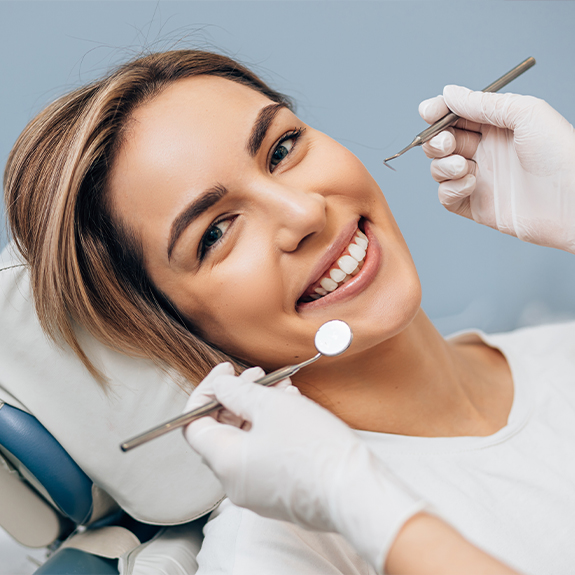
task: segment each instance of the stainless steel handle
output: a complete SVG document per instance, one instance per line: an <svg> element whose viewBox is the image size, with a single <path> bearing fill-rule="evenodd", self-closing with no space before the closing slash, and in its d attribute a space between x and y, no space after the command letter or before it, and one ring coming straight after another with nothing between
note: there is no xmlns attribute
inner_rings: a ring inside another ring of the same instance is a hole
<svg viewBox="0 0 575 575"><path fill-rule="evenodd" d="M533 57L529 57L521 63L482 90L484 92L496 92L518 77L531 67L535 65L536 61ZM423 144L445 129L454 125L460 117L451 111L449 113L436 122L431 126L415 137L420 140L419 144Z"/></svg>
<svg viewBox="0 0 575 575"><path fill-rule="evenodd" d="M409 145L396 154L384 160L384 165L394 170L387 162L400 156L409 150L426 142L444 130L454 125L460 118L454 112L450 112L417 135ZM529 57L521 63L492 83L483 90L483 92L496 92L537 63L533 57Z"/></svg>
<svg viewBox="0 0 575 575"><path fill-rule="evenodd" d="M199 418L207 415L224 407L218 401L212 401L196 409L174 418L144 433L134 437L120 445L121 450L126 452L166 433L173 430L186 425ZM322 356L319 352L316 356L299 364L287 366L270 373L255 381L255 383L266 386L272 385L294 374L302 368L314 362Z"/></svg>

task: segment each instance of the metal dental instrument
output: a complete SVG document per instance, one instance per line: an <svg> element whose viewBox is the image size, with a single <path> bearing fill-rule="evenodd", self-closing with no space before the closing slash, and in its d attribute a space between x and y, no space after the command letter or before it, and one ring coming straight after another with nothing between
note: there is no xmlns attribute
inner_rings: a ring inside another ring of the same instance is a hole
<svg viewBox="0 0 575 575"><path fill-rule="evenodd" d="M454 125L460 117L450 111L449 113L426 129L416 136L412 143L396 154L384 160L384 164L391 169L394 169L386 163L400 156L412 148L421 145L429 140L442 131ZM496 92L498 91L537 63L533 57L529 57L524 61L484 89L483 92Z"/></svg>
<svg viewBox="0 0 575 575"><path fill-rule="evenodd" d="M323 356L336 356L346 351L352 342L353 334L348 324L341 320L332 320L323 324L316 333L314 343L318 353L310 359L298 364L286 366L268 374L254 382L265 386L269 386L293 375L301 369L316 361ZM218 401L212 401L199 408L183 414L131 439L120 445L121 450L126 452L168 432L188 424L197 419L218 410L223 407Z"/></svg>

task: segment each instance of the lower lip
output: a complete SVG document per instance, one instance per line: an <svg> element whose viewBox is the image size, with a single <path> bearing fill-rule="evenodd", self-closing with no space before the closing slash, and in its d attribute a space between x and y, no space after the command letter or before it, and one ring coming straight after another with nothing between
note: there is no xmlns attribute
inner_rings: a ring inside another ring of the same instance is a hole
<svg viewBox="0 0 575 575"><path fill-rule="evenodd" d="M315 310L324 307L350 299L362 292L374 279L380 267L382 256L382 252L381 247L375 236L371 231L368 222L364 222L364 230L369 242L363 266L357 275L337 289L325 296L316 300L297 305L297 311Z"/></svg>

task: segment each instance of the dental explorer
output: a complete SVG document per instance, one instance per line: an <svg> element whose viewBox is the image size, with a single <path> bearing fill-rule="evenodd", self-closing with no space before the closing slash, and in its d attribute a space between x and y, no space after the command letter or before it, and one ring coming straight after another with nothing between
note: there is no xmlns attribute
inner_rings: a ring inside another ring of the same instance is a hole
<svg viewBox="0 0 575 575"><path fill-rule="evenodd" d="M353 339L351 328L343 320L331 320L320 326L315 335L314 342L318 353L313 357L301 363L284 367L270 373L254 382L266 386L270 386L297 373L301 369L313 363L323 356L333 357L339 355L348 349ZM172 419L160 425L121 444L121 450L126 452L179 427L184 426L199 418L207 415L222 408L222 404L216 401L212 401L202 406Z"/></svg>
<svg viewBox="0 0 575 575"><path fill-rule="evenodd" d="M449 113L417 135L409 145L396 154L384 160L384 165L394 170L387 162L400 156L409 150L426 142L442 131L454 125L460 117L450 111ZM497 80L485 88L482 92L496 92L498 91L537 63L533 57L529 57Z"/></svg>

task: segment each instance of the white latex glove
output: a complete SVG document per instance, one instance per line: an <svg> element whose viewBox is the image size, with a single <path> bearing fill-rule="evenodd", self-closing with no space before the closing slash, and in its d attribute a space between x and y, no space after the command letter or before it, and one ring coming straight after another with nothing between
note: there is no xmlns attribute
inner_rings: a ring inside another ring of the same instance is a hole
<svg viewBox="0 0 575 575"><path fill-rule="evenodd" d="M544 101L533 97L508 94L474 92L462 87L450 85L444 88L443 95L422 102L419 107L420 114L427 123L433 123L451 110L462 118L455 127L441 133L422 146L426 155L432 159L431 170L433 178L439 182L439 200L448 210L529 242L562 249L575 254L575 133L570 123Z"/></svg>
<svg viewBox="0 0 575 575"><path fill-rule="evenodd" d="M426 507L420 498L414 495L395 478L346 424L325 409L297 393L268 388L246 381L251 377L261 375L252 370L248 376L234 377L232 368L222 364L216 368L191 395L186 410L192 409L208 400L216 399L226 407L227 413L218 417L233 424L220 423L210 416L197 420L185 428L185 437L219 478L232 502L266 517L290 521L308 529L338 532L347 538L360 554L381 572L390 546L402 525L411 517ZM250 422L248 431L245 422Z"/></svg>

